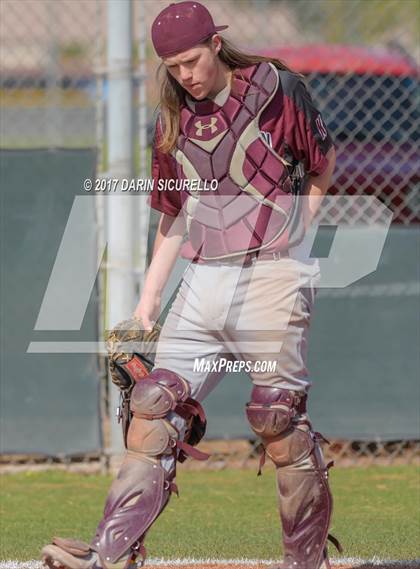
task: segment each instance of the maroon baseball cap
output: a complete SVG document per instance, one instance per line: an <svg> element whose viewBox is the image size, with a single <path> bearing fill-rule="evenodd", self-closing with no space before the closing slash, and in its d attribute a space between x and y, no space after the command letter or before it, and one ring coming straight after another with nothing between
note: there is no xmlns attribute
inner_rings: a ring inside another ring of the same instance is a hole
<svg viewBox="0 0 420 569"><path fill-rule="evenodd" d="M173 3L159 13L153 23L151 32L153 45L159 57L167 57L181 52L191 48L211 37L214 34L227 28L227 25L221 26L215 26L211 14L204 5L194 1L183 1L185 2Z"/></svg>

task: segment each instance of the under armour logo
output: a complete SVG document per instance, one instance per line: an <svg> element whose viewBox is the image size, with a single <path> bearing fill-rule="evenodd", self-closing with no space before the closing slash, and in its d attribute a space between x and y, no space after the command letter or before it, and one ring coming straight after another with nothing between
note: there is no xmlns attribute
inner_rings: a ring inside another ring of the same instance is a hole
<svg viewBox="0 0 420 569"><path fill-rule="evenodd" d="M327 138L327 134L328 136L327 130L323 122L322 118L320 114L319 113L315 120L318 131L321 137L321 140L325 140Z"/></svg>
<svg viewBox="0 0 420 569"><path fill-rule="evenodd" d="M270 132L263 131L259 131L261 136L264 140L270 147L271 148L273 148L272 137Z"/></svg>
<svg viewBox="0 0 420 569"><path fill-rule="evenodd" d="M217 117L211 117L210 122L209 124L203 124L201 120L197 121L194 125L196 128L196 136L200 136L199 137L203 136L203 130L206 129L210 128L211 130L211 134L214 134L218 129L216 125L217 121Z"/></svg>

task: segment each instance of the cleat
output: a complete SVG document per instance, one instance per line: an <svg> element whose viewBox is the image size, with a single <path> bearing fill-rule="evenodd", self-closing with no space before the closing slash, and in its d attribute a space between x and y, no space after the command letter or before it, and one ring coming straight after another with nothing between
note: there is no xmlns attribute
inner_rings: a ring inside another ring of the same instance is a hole
<svg viewBox="0 0 420 569"><path fill-rule="evenodd" d="M48 569L102 569L101 565L97 563L98 557L96 553L92 551L84 552L79 556L69 552L54 544L51 544L44 547L42 551L43 559Z"/></svg>

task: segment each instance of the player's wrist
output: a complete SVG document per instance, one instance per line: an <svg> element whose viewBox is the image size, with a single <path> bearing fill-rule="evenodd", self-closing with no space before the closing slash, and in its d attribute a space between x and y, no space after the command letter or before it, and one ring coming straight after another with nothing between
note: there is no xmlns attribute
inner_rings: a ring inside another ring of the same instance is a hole
<svg viewBox="0 0 420 569"><path fill-rule="evenodd" d="M163 290L163 286L159 285L152 285L146 286L145 284L145 286L142 293L141 298L148 299L160 299L162 295Z"/></svg>

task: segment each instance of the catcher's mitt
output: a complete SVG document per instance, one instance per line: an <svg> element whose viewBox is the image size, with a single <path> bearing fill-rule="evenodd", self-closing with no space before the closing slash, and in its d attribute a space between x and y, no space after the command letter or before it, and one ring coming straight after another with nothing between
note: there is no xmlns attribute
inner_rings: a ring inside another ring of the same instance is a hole
<svg viewBox="0 0 420 569"><path fill-rule="evenodd" d="M109 332L106 343L109 359L109 367L113 383L121 389L130 391L135 382L149 374L153 366L154 362L155 345L158 340L161 329L160 325L156 324L150 332L142 329L140 320L132 318L119 323Z"/></svg>

